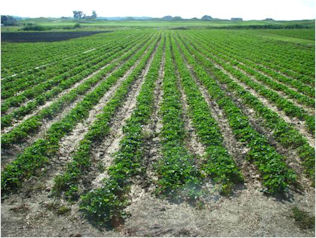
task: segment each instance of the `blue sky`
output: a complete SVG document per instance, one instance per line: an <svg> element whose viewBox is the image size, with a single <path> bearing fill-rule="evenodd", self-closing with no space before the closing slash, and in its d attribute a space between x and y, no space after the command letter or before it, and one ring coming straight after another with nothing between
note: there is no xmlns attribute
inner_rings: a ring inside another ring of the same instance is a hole
<svg viewBox="0 0 316 238"><path fill-rule="evenodd" d="M213 17L222 18L241 17L246 20L255 19L273 18L279 20L310 19L315 19L316 15L316 0L83 0L11 0L7 1L2 1L0 12L2 14L15 15L27 17L51 17L72 16L72 10L81 10L90 15L92 10L96 10L98 16L142 16L161 17L166 15L181 16L185 18L200 17L204 15L210 15Z"/></svg>

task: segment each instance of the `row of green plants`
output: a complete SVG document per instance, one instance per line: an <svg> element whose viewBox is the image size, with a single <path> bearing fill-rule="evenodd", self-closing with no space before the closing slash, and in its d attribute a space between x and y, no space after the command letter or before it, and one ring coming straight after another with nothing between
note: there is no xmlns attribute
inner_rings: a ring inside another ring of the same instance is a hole
<svg viewBox="0 0 316 238"><path fill-rule="evenodd" d="M68 79L63 80L60 84L55 86L50 90L42 94L36 95L34 99L25 105L21 106L12 112L8 114L1 117L1 124L2 128L4 128L12 125L13 121L22 119L25 115L29 114L41 105L42 105L47 101L55 97L61 93L65 90L72 87L74 84L83 80L97 70L100 70L104 65L111 64L111 62L123 53L129 51L132 46L138 42L131 41L131 44L127 44L126 47L121 47L113 49L113 51L109 51L104 57L102 61L95 65L91 62L86 64L81 67L82 71L78 73L74 76ZM90 67L88 67L90 63Z"/></svg>
<svg viewBox="0 0 316 238"><path fill-rule="evenodd" d="M235 77L238 80L244 83L269 101L275 105L281 110L288 116L292 118L296 117L297 118L304 121L307 129L309 133L313 135L315 131L315 117L309 114L302 108L297 106L291 102L281 96L277 93L254 81L241 72L237 70L233 67L227 64L219 58L215 57L211 54L207 52L206 47L203 47L206 53L207 53L207 57L218 65L222 66L225 70Z"/></svg>
<svg viewBox="0 0 316 238"><path fill-rule="evenodd" d="M154 106L154 93L155 83L159 76L159 71L161 63L164 40L162 40L158 48L148 72L145 81L137 98L136 106L131 116L127 121L123 129L124 136L120 142L120 146L118 151L114 156L112 164L108 169L108 178L102 181L102 187L92 190L81 197L80 208L86 218L101 226L113 226L114 220L119 220L124 218L124 208L127 206L128 200L127 196L129 192L133 177L144 172L142 167L144 155L143 146L145 140L145 136L143 132L143 126L149 122Z"/></svg>
<svg viewBox="0 0 316 238"><path fill-rule="evenodd" d="M73 199L78 197L78 185L80 177L88 171L91 165L92 149L101 143L105 137L109 134L111 122L114 117L117 110L123 103L133 82L139 78L151 55L155 53L154 50L158 43L156 45L152 45L137 67L133 71L117 90L115 94L103 109L101 114L97 115L97 119L90 127L87 133L80 142L78 148L72 157L72 162L68 163L66 170L63 174L55 177L53 190L55 194L60 195L63 191L66 198Z"/></svg>
<svg viewBox="0 0 316 238"><path fill-rule="evenodd" d="M315 89L307 86L303 84L296 80L291 80L287 78L286 82L289 82L290 84L295 83L300 85L302 90L304 89L303 94L307 94L309 96L303 95L295 90L291 89L285 85L277 82L276 80L266 76L259 71L255 64L252 64L240 58L226 53L226 50L220 51L212 48L212 50L210 51L211 45L203 43L208 46L209 52L215 52L214 56L218 56L224 60L253 76L258 80L271 88L275 90L284 92L288 97L294 99L299 103L313 108L315 104L315 99L310 97L314 97L315 93ZM284 76L280 78L285 78Z"/></svg>
<svg viewBox="0 0 316 238"><path fill-rule="evenodd" d="M10 81L17 76L22 76L26 74L33 73L37 73L36 67L41 66L46 67L42 65L52 64L62 56L66 56L70 55L75 54L80 51L85 50L87 46L89 46L91 42L89 42L89 45L85 46L82 44L78 45L74 44L65 44L61 45L42 43L32 44L32 47L30 47L30 43L24 43L18 44L6 43L2 45L3 54L2 71L3 81ZM29 50L32 48L33 51Z"/></svg>
<svg viewBox="0 0 316 238"><path fill-rule="evenodd" d="M315 92L314 86L306 85L299 80L291 78L286 77L283 75L270 69L252 61L245 58L239 54L240 49L232 49L226 45L223 45L217 42L212 42L212 44L209 44L206 39L200 38L195 37L195 39L199 39L208 47L210 52L214 52L218 55L220 55L228 60L233 59L233 63L235 61L243 63L238 65L239 67L243 65L244 66L246 65L253 70L257 72L263 73L271 77L275 80L294 88L299 92L311 98L309 99L303 99L302 95L297 94L297 98L302 97L302 103L305 103L306 105L310 105L310 102L315 102L314 98ZM257 55L257 58L260 58L260 55Z"/></svg>
<svg viewBox="0 0 316 238"><path fill-rule="evenodd" d="M105 76L120 66L121 63L129 59L133 54L139 50L142 44L138 44L133 47L126 55L121 55L121 51L111 57L115 58L119 57L119 60L111 64L107 67L103 69L96 74L92 77L85 81L80 85L61 97L53 103L48 107L43 109L31 117L21 123L15 127L10 131L2 136L1 143L1 148L6 148L14 144L19 143L25 140L29 134L33 134L41 127L45 119L51 120L67 106L76 100L80 95L84 95L89 89L95 86L99 82L103 80ZM121 72L119 68L114 74L117 72ZM128 65L128 62L124 63Z"/></svg>
<svg viewBox="0 0 316 238"><path fill-rule="evenodd" d="M124 75L136 62L143 54L152 42L151 40L137 53L106 80L104 80L92 91L85 95L84 99L77 104L70 112L61 119L53 124L51 126L47 131L44 138L38 139L31 145L24 150L15 160L5 166L1 174L1 179L2 183L1 190L3 195L9 193L18 189L26 179L36 174L40 168L42 168L49 163L51 158L57 154L59 147L59 143L62 137L73 130L73 129L79 122L88 117L90 111L98 102L102 97L118 79Z"/></svg>
<svg viewBox="0 0 316 238"><path fill-rule="evenodd" d="M93 60L98 57L102 56L109 51L113 50L114 47L119 49L120 45L124 45L123 41L117 41L120 39L114 39L114 41L108 42L103 46L93 51L91 51L85 54L81 54L74 58L66 58L42 70L43 69L38 68L37 72L22 75L18 75L10 80L4 80L2 84L2 89L3 91L1 95L2 100L9 98L13 96L19 92L25 90L30 87L37 85L44 82L57 75L64 75L67 77L71 77L71 71L77 67L82 65L86 62Z"/></svg>
<svg viewBox="0 0 316 238"><path fill-rule="evenodd" d="M9 98L1 103L2 111L1 110L2 115L6 113L10 107L18 107L24 102L32 99L37 96L54 88L66 80L79 74L83 71L88 75L87 71L92 71L86 69L93 68L93 70L100 68L105 64L104 61L107 62L107 59L103 53L101 52L98 53L99 56L74 68L67 72L62 74L58 74L54 77L26 90L19 94L13 97ZM120 47L113 47L117 50L120 50Z"/></svg>
<svg viewBox="0 0 316 238"><path fill-rule="evenodd" d="M178 44L181 48L186 60L187 60L193 71L201 82L206 88L210 96L218 105L223 111L228 120L235 137L239 141L246 144L249 149L246 156L246 159L253 162L257 166L262 178L262 183L265 188L265 192L272 194L282 193L286 191L290 184L294 184L296 181L296 174L289 168L285 162L285 158L278 153L273 146L270 145L267 139L253 128L248 118L234 102L226 94L217 83L217 80L230 80L230 78L212 65L208 65L208 69L212 71L212 77L205 69L205 58L198 52L192 50L188 51L181 41L178 41Z"/></svg>
<svg viewBox="0 0 316 238"><path fill-rule="evenodd" d="M172 42L174 58L180 75L185 94L186 94L189 108L189 115L192 120L195 129L199 138L205 147L205 157L206 161L202 168L205 172L205 174L211 177L216 182L222 184L221 192L224 194L229 194L234 184L243 182L243 176L232 158L223 144L223 138L217 122L212 116L207 103L203 97L201 91L194 81L190 74L173 39Z"/></svg>
<svg viewBox="0 0 316 238"><path fill-rule="evenodd" d="M178 82L176 74L176 69L172 58L170 38L169 37L166 43L164 76L162 86L163 94L162 101L159 113L161 114L162 126L160 134L161 152L162 158L159 159L155 165L155 172L158 178L156 182L156 189L155 193L159 196L174 200L184 199L193 202L200 195L202 182L201 179L201 173L197 166L197 161L195 161L194 155L190 153L186 147L186 137L188 136L185 127L183 117L183 110L181 100L181 94L178 87Z"/></svg>
<svg viewBox="0 0 316 238"><path fill-rule="evenodd" d="M218 81L226 86L226 90L227 90L231 93L233 93L234 97L241 99L243 104L248 106L256 112L256 116L261 119L263 126L271 130L274 138L277 141L286 148L291 148L296 149L298 153L298 157L302 160L305 171L309 178L314 182L315 174L315 149L311 146L309 144L305 137L300 134L294 127L286 122L275 112L266 107L261 101L246 90L242 87L233 81L226 75L221 71L214 66L210 61L206 59L204 55L201 55L202 49L193 48L194 43L190 44L192 45L185 44L190 53L194 53L197 60L205 67L213 72L216 72ZM206 56L208 52L204 52Z"/></svg>
<svg viewBox="0 0 316 238"><path fill-rule="evenodd" d="M191 53L195 51L195 57L206 67L212 71L217 73L218 77L217 78L220 82L220 83L224 84L229 92L233 93L235 97L240 98L244 104L252 108L256 112L256 116L261 119L264 119L263 125L271 130L276 141L286 148L291 148L296 149L298 153L298 157L302 160L305 171L308 176L313 183L315 176L315 149L311 146L309 144L305 137L300 134L294 127L286 122L275 112L266 107L261 101L246 90L242 87L233 81L226 75L218 69L208 60L195 49L191 48L188 44L187 47ZM207 51L203 53L207 55ZM200 49L201 53L203 51Z"/></svg>
<svg viewBox="0 0 316 238"><path fill-rule="evenodd" d="M248 59L256 63L283 73L306 84L314 85L314 69L313 65L314 59L311 49L299 47L298 49L292 44L284 44L274 41L271 42L263 41L252 34L250 36L244 37L247 35L240 36L239 32L231 32L231 36L227 36L228 32L216 34L207 34L202 38L212 39L216 39L216 41L223 45L229 45L231 50L237 50L239 55L243 58ZM259 44L262 47L258 47Z"/></svg>
<svg viewBox="0 0 316 238"><path fill-rule="evenodd" d="M293 77L297 76L301 76L305 79L309 78L309 79L314 81L315 74L314 71L314 56L313 52L312 47L307 47L303 45L298 44L294 44L290 42L282 41L277 41L273 39L265 40L261 40L262 48L257 49L258 52L263 53L267 53L267 51L270 51L269 55L274 59L278 60L277 68L281 66L286 74L290 74ZM256 43L259 43L257 39L253 43L253 47L257 46Z"/></svg>
<svg viewBox="0 0 316 238"><path fill-rule="evenodd" d="M53 42L21 43L18 44L14 43L6 43L2 44L2 57L3 57L1 70L3 79L9 81L20 75L22 76L30 73L32 74L38 71L35 67L46 65L44 68L48 67L66 58L74 58L86 51L92 48L98 48L113 37L117 37L121 36L123 38L127 32L112 32L114 33L109 33L74 39L66 41ZM128 34L134 34L133 32L129 31ZM12 75L16 75L13 78Z"/></svg>
<svg viewBox="0 0 316 238"><path fill-rule="evenodd" d="M287 97L294 100L298 103L304 106L311 107L309 108L314 108L315 103L315 99L313 99L307 96L301 94L296 91L291 89L284 85L279 83L274 80L259 73L257 71L250 68L244 65L239 64L235 61L237 67L250 75L254 76L257 80L263 83L268 86L268 87L277 91L283 92L286 96ZM311 92L312 96L313 92Z"/></svg>

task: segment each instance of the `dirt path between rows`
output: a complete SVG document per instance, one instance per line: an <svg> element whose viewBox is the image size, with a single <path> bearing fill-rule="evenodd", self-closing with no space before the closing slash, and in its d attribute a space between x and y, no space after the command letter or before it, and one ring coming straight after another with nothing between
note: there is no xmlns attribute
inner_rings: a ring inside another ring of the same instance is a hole
<svg viewBox="0 0 316 238"><path fill-rule="evenodd" d="M71 154L76 148L80 140L86 134L88 126L91 125L106 103L113 95L119 86L128 76L140 61L140 58L119 81L116 85L111 87L111 92L108 91L100 101L89 113L89 117L82 123L73 130L72 134L62 138L59 154L43 176L29 181L28 185L23 187L19 193L11 196L2 202L2 225L7 228L2 231L2 235L21 236L51 236L86 236L115 236L119 235L115 231L101 232L91 225L84 219L79 211L78 203L71 204L59 198L51 197L50 192L54 182L54 178L65 166L66 162L70 160ZM124 123L131 114L136 104L136 98L144 81L150 65L152 61L153 54L145 67L141 77L134 82L124 104L113 119L113 124L111 124L112 135L116 136L118 131L121 130ZM102 149L101 146L94 150ZM96 163L93 168L96 169Z"/></svg>
<svg viewBox="0 0 316 238"><path fill-rule="evenodd" d="M264 76L267 77L272 80L275 80L280 84L287 87L292 90L298 93L299 94L303 95L307 97L313 98L314 100L314 97L312 97L303 93L299 91L298 90L298 89L290 85L273 78L273 77L264 72L259 69L254 69L258 72ZM237 62L242 65L247 66L246 64L242 62ZM291 78L292 80L299 81L299 80ZM279 75L281 75L288 78L290 78L286 76L281 74ZM309 85L304 85L310 87L312 86ZM273 73L277 73L279 72L275 72ZM265 67L267 70L268 68ZM261 66L263 67L265 66Z"/></svg>
<svg viewBox="0 0 316 238"><path fill-rule="evenodd" d="M288 101L292 103L297 107L301 108L304 112L310 114L312 117L315 113L315 112L314 108L312 108L300 103L297 101L291 98L285 93L282 91L278 91L273 89L269 86L258 80L256 78L245 71L236 66L233 66L233 68L240 71L241 72L253 81L258 84L268 89L282 97Z"/></svg>
<svg viewBox="0 0 316 238"><path fill-rule="evenodd" d="M122 64L128 60L127 58L126 60L122 61L122 63L110 72L100 80L85 93L84 94L79 96L76 100L71 103L63 108L61 112L56 115L52 120L46 119L45 119L40 128L39 128L37 133L32 135L27 138L26 142L22 143L18 145L15 145L8 149L2 152L1 157L2 155L2 161L1 165L2 169L3 169L5 165L6 165L15 159L17 155L23 151L26 147L30 145L38 139L44 137L47 131L51 126L53 124L61 119L66 115L88 94L94 90L105 80L109 77L116 71L120 68Z"/></svg>
<svg viewBox="0 0 316 238"><path fill-rule="evenodd" d="M9 127L2 129L1 133L7 133L13 129L15 127L22 123L29 118L35 115L40 111L48 107L53 103L66 94L67 94L71 91L77 88L86 81L110 65L117 62L120 59L129 53L127 50L126 52L121 55L117 58L108 63L86 77L82 79L70 87L70 88L66 89L57 95L55 95L52 99L48 101L43 105L40 106L31 113L27 115L20 119L15 119L13 125ZM107 78L110 74L117 70L120 66L118 66L111 70L104 78ZM25 106L29 103L33 101L32 100L28 100L28 101L24 103L19 107ZM140 46L134 50L137 51L140 47ZM122 63L126 61L125 59Z"/></svg>
<svg viewBox="0 0 316 238"><path fill-rule="evenodd" d="M201 56L202 55L209 61L217 68L227 75L236 83L241 86L246 90L259 99L266 107L275 112L284 120L289 124L293 126L296 129L307 139L309 144L313 147L315 143L315 138L308 131L305 125L305 122L297 118L293 117L291 118L284 113L284 111L278 109L274 104L270 103L268 99L262 96L243 82L241 82L230 73L221 66L211 59L200 52ZM195 50L199 50L195 48L194 46Z"/></svg>
<svg viewBox="0 0 316 238"><path fill-rule="evenodd" d="M283 110L279 110L274 104L270 103L268 99L262 96L243 82L241 82L228 72L221 66L212 62L216 68L220 69L222 72L229 76L231 80L232 80L239 85L249 92L254 96L260 100L264 105L272 111L276 112L281 118L296 129L307 139L311 147L315 144L315 138L308 132L306 127L305 126L305 122L297 118L291 117L293 118L291 118L285 114Z"/></svg>

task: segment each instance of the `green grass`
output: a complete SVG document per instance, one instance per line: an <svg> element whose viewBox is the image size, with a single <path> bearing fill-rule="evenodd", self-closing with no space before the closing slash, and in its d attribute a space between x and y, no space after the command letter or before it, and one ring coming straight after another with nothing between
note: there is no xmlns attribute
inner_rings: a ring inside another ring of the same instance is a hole
<svg viewBox="0 0 316 238"><path fill-rule="evenodd" d="M77 31L104 30L120 28L120 29L131 28L164 28L168 29L179 28L211 28L234 27L243 26L241 27L254 26L265 26L263 25L275 26L288 27L293 25L314 28L314 20L282 21L271 21L257 20L241 21L219 20L207 21L193 20L173 21L151 20L143 21L139 20L127 21L118 21L96 20L89 21L80 21L81 28L72 29L72 31ZM2 32L8 32L21 31L25 25L30 23L45 27L47 28L47 31L66 31L70 29L66 29L72 27L78 22L71 19L37 18L33 18L19 21L18 26L2 27Z"/></svg>

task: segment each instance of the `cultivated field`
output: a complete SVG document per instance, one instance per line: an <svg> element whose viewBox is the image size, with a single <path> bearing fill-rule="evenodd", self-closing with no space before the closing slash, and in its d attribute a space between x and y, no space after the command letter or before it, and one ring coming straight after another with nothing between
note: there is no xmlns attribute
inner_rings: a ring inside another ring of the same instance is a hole
<svg viewBox="0 0 316 238"><path fill-rule="evenodd" d="M1 145L2 236L314 236L315 176L315 63L314 30L307 29L275 30L246 30L210 29L180 30L139 29L135 30L119 30L57 42L19 43L2 42Z"/></svg>

